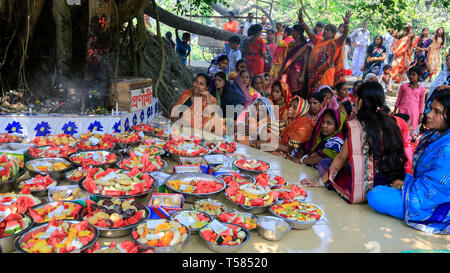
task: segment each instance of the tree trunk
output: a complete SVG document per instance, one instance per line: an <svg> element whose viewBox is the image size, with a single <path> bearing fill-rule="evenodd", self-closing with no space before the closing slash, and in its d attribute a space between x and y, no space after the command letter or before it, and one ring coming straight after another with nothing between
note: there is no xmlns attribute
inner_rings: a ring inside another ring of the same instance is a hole
<svg viewBox="0 0 450 273"><path fill-rule="evenodd" d="M244 38L243 36L238 34L226 31L216 28L207 26L194 22L185 19L175 15L162 8L158 7L159 16L161 22L171 27L182 30L199 35L210 37L216 39L216 40L227 41L230 37L235 35L240 36L241 40ZM151 17L155 19L156 15L153 11L153 6L150 2L146 7L144 13Z"/></svg>
<svg viewBox="0 0 450 273"><path fill-rule="evenodd" d="M65 74L69 71L71 66L72 54L72 20L69 5L64 1L52 1L52 11L56 28L56 70L58 75Z"/></svg>

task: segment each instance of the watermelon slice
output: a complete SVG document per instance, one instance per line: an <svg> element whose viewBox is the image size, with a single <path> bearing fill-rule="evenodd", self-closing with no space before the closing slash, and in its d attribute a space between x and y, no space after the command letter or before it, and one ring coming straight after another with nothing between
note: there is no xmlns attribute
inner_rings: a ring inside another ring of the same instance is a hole
<svg viewBox="0 0 450 273"><path fill-rule="evenodd" d="M4 233L12 235L17 233L23 230L19 222L15 220L11 220L7 222Z"/></svg>
<svg viewBox="0 0 450 273"><path fill-rule="evenodd" d="M201 230L201 234L205 240L210 241L211 241L213 233L213 230L210 228L205 228Z"/></svg>

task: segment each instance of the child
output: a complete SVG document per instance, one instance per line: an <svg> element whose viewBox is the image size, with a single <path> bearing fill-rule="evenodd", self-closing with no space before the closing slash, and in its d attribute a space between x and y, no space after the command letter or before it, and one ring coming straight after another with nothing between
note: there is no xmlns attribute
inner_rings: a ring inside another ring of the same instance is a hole
<svg viewBox="0 0 450 273"><path fill-rule="evenodd" d="M176 51L180 57L182 61L186 66L187 62L187 58L190 54L191 52L191 48L189 44L190 39L190 35L188 32L184 32L181 40L179 37L178 30L177 28L176 31Z"/></svg>
<svg viewBox="0 0 450 273"><path fill-rule="evenodd" d="M416 66L422 69L423 72L422 73L420 76L419 82L422 82L426 80L430 75L430 71L431 71L430 67L426 61L426 57L422 55L420 55L411 65L410 67L412 67Z"/></svg>
<svg viewBox="0 0 450 273"><path fill-rule="evenodd" d="M335 89L336 87L337 95L337 99L339 103L341 103L345 101L351 101L350 97L348 96L349 94L349 88L345 81L340 83L336 84Z"/></svg>
<svg viewBox="0 0 450 273"><path fill-rule="evenodd" d="M410 82L408 83L402 84L398 92L397 100L395 105L394 114L401 113L408 114L411 120L411 126L416 130L422 119L424 110L425 100L425 95L426 91L424 87L419 84L419 80L422 70L418 67L413 67L408 71L407 75Z"/></svg>
<svg viewBox="0 0 450 273"><path fill-rule="evenodd" d="M270 74L270 73L265 72L264 75L264 80L266 93L270 94L271 93L272 85L272 80Z"/></svg>
<svg viewBox="0 0 450 273"><path fill-rule="evenodd" d="M344 62L345 76L350 76L352 73L352 71L348 61L349 60L349 56L351 47L351 38L349 37L347 37L345 41L345 47Z"/></svg>
<svg viewBox="0 0 450 273"><path fill-rule="evenodd" d="M237 61L241 59L242 57L240 49L240 40L239 36L233 36L229 38L230 50L230 54L229 52L228 57L229 63L227 69L227 73L229 73L235 69Z"/></svg>
<svg viewBox="0 0 450 273"><path fill-rule="evenodd" d="M380 84L382 85L385 95L388 91L389 93L389 86L391 77L392 67L389 65L385 65L383 68L383 73L380 79Z"/></svg>
<svg viewBox="0 0 450 273"><path fill-rule="evenodd" d="M217 73L221 71L226 73L226 70L229 63L229 60L227 56L226 55L222 55L218 57L217 61L213 60L209 68L208 69L208 75L213 78L215 75Z"/></svg>
<svg viewBox="0 0 450 273"><path fill-rule="evenodd" d="M275 43L278 44L282 39L283 41L284 35L284 27L282 22L277 22L276 25L275 39Z"/></svg>

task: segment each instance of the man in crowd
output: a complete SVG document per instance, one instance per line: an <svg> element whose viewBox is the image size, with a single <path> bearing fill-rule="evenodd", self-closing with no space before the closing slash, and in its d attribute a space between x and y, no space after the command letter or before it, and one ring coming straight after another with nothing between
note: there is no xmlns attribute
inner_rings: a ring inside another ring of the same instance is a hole
<svg viewBox="0 0 450 273"><path fill-rule="evenodd" d="M261 26L263 27L261 35L261 38L265 41L263 42L267 43L267 30L271 29L272 31L272 27L268 22L268 17L266 15L262 15L261 20Z"/></svg>
<svg viewBox="0 0 450 273"><path fill-rule="evenodd" d="M244 24L243 34L246 36L248 36L248 30L250 27L250 26L254 24L253 21L253 13L251 12L249 12L245 23Z"/></svg>
<svg viewBox="0 0 450 273"><path fill-rule="evenodd" d="M230 11L228 13L227 19L228 21L224 23L223 28L224 31L226 31L234 33L238 33L239 29L239 21L238 23L235 19L234 21L234 12ZM224 42L225 50L225 55L228 55L230 52L230 46L228 42L226 41Z"/></svg>
<svg viewBox="0 0 450 273"><path fill-rule="evenodd" d="M351 70L353 71L352 76L361 76L363 72L362 71L364 64L365 57L367 48L370 43L370 33L367 29L367 23L363 21L361 24L361 28L359 28L353 31L350 36L354 50L352 61Z"/></svg>
<svg viewBox="0 0 450 273"><path fill-rule="evenodd" d="M385 34L383 38L384 44L385 42L386 54L386 64L391 66L393 61L394 55L390 47L391 47L393 40L394 29L392 28L390 28L388 33Z"/></svg>

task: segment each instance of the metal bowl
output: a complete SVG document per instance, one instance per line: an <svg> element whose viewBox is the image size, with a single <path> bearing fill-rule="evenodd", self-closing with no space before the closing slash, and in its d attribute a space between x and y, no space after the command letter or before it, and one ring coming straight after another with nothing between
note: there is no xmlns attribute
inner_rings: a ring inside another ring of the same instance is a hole
<svg viewBox="0 0 450 273"><path fill-rule="evenodd" d="M256 179L253 176L245 174L237 173L240 175L245 178L250 180L252 184L256 183ZM228 176L232 176L233 174L233 172L228 172L224 173L221 173L217 175L217 177L223 180L224 177ZM225 180L224 182L226 183ZM240 184L242 183L237 183ZM227 186L228 188L228 185Z"/></svg>
<svg viewBox="0 0 450 273"><path fill-rule="evenodd" d="M212 222L213 218L207 213L206 212L192 209L190 210L183 210L172 213L169 217L169 220L172 221L178 221L175 219L177 215L188 212L197 212L201 213L207 217L208 219L209 217L209 223ZM198 232L201 228L191 228L188 226L186 226L190 231L194 233L194 232ZM207 225L206 223L205 227Z"/></svg>
<svg viewBox="0 0 450 273"><path fill-rule="evenodd" d="M202 201L203 200L198 200L192 204L191 207L194 211L195 210L201 211L204 212L213 218L216 218L217 214L209 213L200 209L197 208L197 209L195 207L196 204ZM209 201L214 201L214 202L223 206L223 212L220 213L222 213L226 211L227 211L227 206L224 204L216 200L209 199L205 199Z"/></svg>
<svg viewBox="0 0 450 273"><path fill-rule="evenodd" d="M156 171L161 171L167 168L168 165L166 161L161 159L161 160L164 164L163 165L160 169L155 170L151 172L147 172L147 173L158 172ZM132 169L127 169L121 168L120 163L121 165L121 162L125 159L123 159L121 160L115 164L116 166L116 168L127 171L131 170Z"/></svg>
<svg viewBox="0 0 450 273"><path fill-rule="evenodd" d="M273 212L272 208L269 208L270 213L276 217L280 218L286 221L291 224L293 230L294 229L307 229L311 227L318 222L323 219L324 215L324 210L319 207L316 205L311 203L307 203L307 204L311 204L315 206L317 208L322 211L322 215L321 216L318 220L314 221L298 221L287 219Z"/></svg>
<svg viewBox="0 0 450 273"><path fill-rule="evenodd" d="M23 253L27 253L20 245L28 234L32 235L31 234L47 226L48 224L49 223L45 223L36 226L29 230L25 233L18 237L15 241L15 247L17 251ZM83 247L77 251L71 252L74 253L80 253L84 251L93 247L99 236L99 232L96 227L90 224L88 224L89 228L93 233L94 231L94 236L92 240L87 244ZM63 222L66 222L72 224L76 224L81 222L82 221L72 220L63 220Z"/></svg>
<svg viewBox="0 0 450 273"><path fill-rule="evenodd" d="M183 194L185 198L185 202L192 203L201 199L209 198L213 197L217 195L227 187L224 181L212 175L205 174L199 173L178 173L180 174L175 174L167 178L164 183L166 186L168 188L174 192ZM223 186L221 189L215 192L207 193L204 194L186 193L182 191L174 189L167 184L169 180L170 181L176 180L187 181L194 180L192 179L201 180L212 180L222 184Z"/></svg>
<svg viewBox="0 0 450 273"><path fill-rule="evenodd" d="M0 193L14 192L13 191L17 189L16 188L17 184L17 180L22 177L25 173L25 171L23 168L19 168L19 172L17 176L11 179L1 182L0 183Z"/></svg>
<svg viewBox="0 0 450 273"><path fill-rule="evenodd" d="M307 194L307 196L305 197L302 196L294 198L293 200L301 202L303 202L308 199L309 195L310 197L310 192L305 190L305 191ZM277 186L279 187L272 188L272 190L277 191L279 191L282 186ZM303 188L301 185L302 184L286 184L289 185L296 185ZM280 199L279 197L278 202L282 202L286 199ZM285 186L287 185L282 185Z"/></svg>
<svg viewBox="0 0 450 273"><path fill-rule="evenodd" d="M30 194L36 197L47 197L48 195L48 188L50 187L47 187L47 188L43 190L31 191L31 193ZM29 180L24 180L26 181L22 181L16 184L16 188L20 191L23 189L19 187L20 183L26 183L24 182ZM60 181L54 179L54 180L56 183L57 184L53 186L58 186L60 183ZM35 178L33 177L34 178L29 178L31 179Z"/></svg>
<svg viewBox="0 0 450 273"><path fill-rule="evenodd" d="M48 198L49 202L57 201L59 200L53 200L52 197L52 193L60 191L68 190L67 191L73 190L80 187L77 186L79 185L65 185L63 186L49 187L48 190ZM79 202L90 198L89 194L83 191L82 192L87 196L82 198L73 200L66 200L68 201Z"/></svg>
<svg viewBox="0 0 450 273"><path fill-rule="evenodd" d="M35 210L43 207L47 205L51 205L56 207L58 205L59 201L54 201L50 202L42 203L40 204L32 207L30 208ZM84 209L80 209L78 216L76 219L60 219L63 220L82 220L81 215L81 211ZM79 203L72 201L62 201L60 202L67 203L72 203L76 205L80 205L81 206ZM47 221L43 222L35 222L35 224L41 224L49 222L50 221ZM31 216L28 209L26 213L26 214L30 216L31 218Z"/></svg>
<svg viewBox="0 0 450 273"><path fill-rule="evenodd" d="M118 153L108 150L91 150L87 151L84 151L73 153L68 156L68 160L75 166L79 167L83 165L80 163L75 162L70 159L74 156L76 156L84 153L95 152L101 152L103 157L105 157L110 154L115 154L116 156L116 161L110 163L98 164L94 165L90 165L90 167L99 167L107 169L105 168L113 167L116 163L122 159L122 156Z"/></svg>
<svg viewBox="0 0 450 273"><path fill-rule="evenodd" d="M15 251L15 242L16 238L27 232L33 227L34 223L33 218L28 215L21 213L20 214L22 217L30 219L30 225L26 228L20 232L9 236L1 237L0 238L0 253L9 253Z"/></svg>
<svg viewBox="0 0 450 273"><path fill-rule="evenodd" d="M185 246L191 235L191 232L186 226L181 224L182 226L186 227L186 228L188 235L186 239L180 243L177 244L172 246L164 247L149 246L141 243L136 240L132 235L130 236L133 242L141 248L145 250L151 249L156 253L180 253L183 249ZM132 229L131 235L134 231L138 230L137 229L137 226ZM151 221L153 219L147 219L147 221Z"/></svg>
<svg viewBox="0 0 450 273"><path fill-rule="evenodd" d="M85 179L85 177L82 177L80 180L80 181L72 180L68 178L68 174L73 171L75 171L75 169L71 170L70 170L65 173L64 174L64 181L66 181L72 184L78 184L79 182Z"/></svg>
<svg viewBox="0 0 450 273"><path fill-rule="evenodd" d="M268 164L269 168L267 170L261 171L251 170L240 167L237 165L236 164L238 160L234 160L236 161L233 161L233 166L234 166L240 170L242 172L246 174L253 175L257 175L269 171L271 167L270 163L263 161L264 162L267 164ZM263 160L259 160L257 161L261 161ZM252 159L247 159L250 160Z"/></svg>
<svg viewBox="0 0 450 273"><path fill-rule="evenodd" d="M83 179L79 182L78 183L79 187L85 192L89 194L91 197L95 197L101 199L111 199L115 197L120 199L122 200L131 198L135 199L135 201L141 204L144 204L147 200L148 196L154 192L157 188L157 184L158 184L155 178L149 173L148 172L149 175L154 181L150 189L142 193L134 195L129 195L111 196L99 194L92 193L88 192L84 186L84 183L85 179Z"/></svg>
<svg viewBox="0 0 450 273"><path fill-rule="evenodd" d="M246 212L256 215L265 213L269 207L277 203L277 200L273 200L275 201L271 204L270 204L263 206L249 206L241 204L239 204L233 201L228 197L226 193L225 192L225 197L226 197L228 201L239 207Z"/></svg>
<svg viewBox="0 0 450 273"><path fill-rule="evenodd" d="M165 150L159 147L150 145L140 145L136 147L134 147L127 149L127 153L130 154L131 151L143 149L148 148L155 148L159 150L159 152L158 154L150 155L153 156L159 155L161 156L165 154L166 152Z"/></svg>
<svg viewBox="0 0 450 273"><path fill-rule="evenodd" d="M231 223L227 223L228 225L232 225L240 227L246 234L246 236L245 240L241 243L237 245L233 246L223 246L207 241L202 235L200 231L199 234L206 247L215 252L222 253L233 253L238 251L247 243L248 243L251 238L250 232L246 229L239 226Z"/></svg>
<svg viewBox="0 0 450 273"><path fill-rule="evenodd" d="M246 212L240 212L235 210L231 211L232 210L228 211L222 212L224 213L238 213L243 214L251 218L256 220L257 218L258 220L258 217L250 213ZM257 229L257 227L250 229L245 228L247 227L241 226L243 228L249 230L247 231L252 231L256 229ZM226 223L222 221L221 221L217 215L216 214L216 219L221 222Z"/></svg>
<svg viewBox="0 0 450 273"><path fill-rule="evenodd" d="M99 235L100 237L111 238L117 238L129 235L134 228L141 223L145 221L146 221L150 214L150 213L149 209L145 206L143 206L144 214L143 218L138 222L132 225L126 226L127 227L115 228L111 228L95 226L99 231ZM84 215L85 211L88 208L86 208L82 210L81 215Z"/></svg>
<svg viewBox="0 0 450 273"><path fill-rule="evenodd" d="M116 142L115 144L115 148L118 149L128 149L133 148L138 146L143 142L141 141L137 141L139 142L134 142L126 143Z"/></svg>
<svg viewBox="0 0 450 273"><path fill-rule="evenodd" d="M63 158L38 158L40 159L36 159L28 161L25 165L25 169L29 172L31 176L34 176L40 174L44 176L48 174L49 175L53 178L57 180L61 180L64 176L64 173L69 170L72 166L70 162ZM47 172L34 170L30 168L31 164L35 163L39 163L40 162L46 162L55 163L62 162L67 163L70 165L66 168L61 170L55 171L51 171Z"/></svg>
<svg viewBox="0 0 450 273"><path fill-rule="evenodd" d="M278 217L270 216L260 216L257 220L257 225L258 233L264 238L271 241L278 241L282 239L291 229L291 224L288 222ZM284 230L276 230L268 229L267 227L263 227L264 223L268 223L266 222L274 222L275 228L280 227L280 228L284 228Z"/></svg>
<svg viewBox="0 0 450 273"><path fill-rule="evenodd" d="M26 156L28 156L29 160L39 159L40 158L45 158L43 157L38 157L31 155L29 149L26 153ZM37 149L41 149L43 148L48 149L48 148L53 146L50 145L42 145L44 146L39 146L33 147ZM54 158L63 158L67 159L68 157L51 157ZM64 145L56 145L60 147L64 147ZM76 146L75 148L78 150L78 149ZM69 156L71 154L67 155Z"/></svg>

